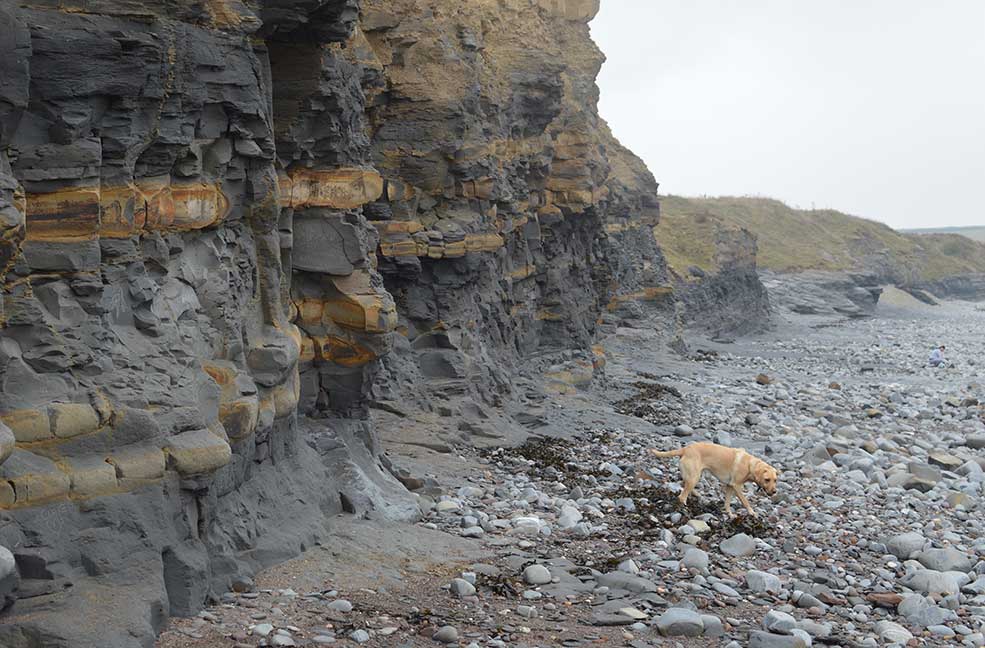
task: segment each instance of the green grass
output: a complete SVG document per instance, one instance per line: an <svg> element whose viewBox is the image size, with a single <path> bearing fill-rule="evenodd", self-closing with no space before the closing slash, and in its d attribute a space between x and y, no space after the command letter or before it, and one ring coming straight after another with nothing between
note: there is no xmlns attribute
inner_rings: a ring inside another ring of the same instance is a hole
<svg viewBox="0 0 985 648"><path fill-rule="evenodd" d="M985 245L956 234L908 234L899 232L883 224L832 210L798 210L774 199L741 197L691 198L668 196L661 199L662 222L654 231L673 270L679 274L692 264L707 270L716 270L716 234L724 230L743 228L754 234L758 241L758 263L760 267L781 272L809 270L854 271L874 271L889 275L903 282L935 280L950 275L971 272L985 272Z"/></svg>
<svg viewBox="0 0 985 648"><path fill-rule="evenodd" d="M979 242L985 242L985 226L967 226L965 227L924 228L920 229L914 229L900 230L904 233L909 234L957 234Z"/></svg>

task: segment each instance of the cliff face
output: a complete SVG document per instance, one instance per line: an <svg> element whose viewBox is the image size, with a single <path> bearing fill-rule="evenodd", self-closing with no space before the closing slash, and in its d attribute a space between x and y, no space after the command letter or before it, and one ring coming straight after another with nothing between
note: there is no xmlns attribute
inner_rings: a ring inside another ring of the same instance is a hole
<svg viewBox="0 0 985 648"><path fill-rule="evenodd" d="M406 518L415 515L416 501L388 472L367 415L368 406L387 400L432 409L434 397L481 409L513 398L512 377L539 357L567 363L592 380L595 327L627 304L665 300L667 276L650 228L657 222L656 183L638 160L615 142L596 114L595 76L603 59L587 32L598 0L481 0L467 3L415 0L148 0L67 2L30 0L0 7L0 212L3 301L0 352L0 542L16 555L20 582L0 627L0 644L16 646L149 645L169 614L188 614L260 567L299 552L329 532L327 517L339 511Z"/></svg>
<svg viewBox="0 0 985 648"><path fill-rule="evenodd" d="M831 210L799 210L772 199L740 197L686 198L672 196L662 199L666 219L657 236L674 263L683 267L709 257L708 246L692 235L702 222L715 222L724 227L741 228L753 233L758 241L758 264L761 269L784 274L809 273L811 282L822 273L828 273L833 282L864 287L889 283L908 289L926 289L941 297L985 298L981 288L985 281L985 247L982 243L954 233L915 234L896 231L883 224Z"/></svg>
<svg viewBox="0 0 985 648"><path fill-rule="evenodd" d="M714 215L682 208L680 199L672 198L666 215L654 229L654 234L665 256L680 299L685 307L685 318L694 326L703 329L710 334L724 337L761 331L769 325L772 311L770 298L758 275L758 244L756 234Z"/></svg>
<svg viewBox="0 0 985 648"><path fill-rule="evenodd" d="M592 340L601 296L599 244L604 216L602 204L609 167L594 108L597 91L593 81L604 58L589 39L587 23L597 8L593 2L472 2L451 6L447 3L366 1L354 50L370 77L365 84L373 162L388 180L385 194L367 212L380 237L379 270L399 312L398 352L385 360L387 378L378 387L380 394L401 397L400 383L430 392L465 391L492 405L506 395L518 360L549 349L587 348Z"/></svg>

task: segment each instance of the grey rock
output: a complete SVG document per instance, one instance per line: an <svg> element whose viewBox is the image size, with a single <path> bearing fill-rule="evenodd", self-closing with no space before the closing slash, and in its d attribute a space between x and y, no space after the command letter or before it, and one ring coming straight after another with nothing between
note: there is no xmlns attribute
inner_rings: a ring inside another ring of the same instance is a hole
<svg viewBox="0 0 985 648"><path fill-rule="evenodd" d="M432 639L440 643L450 644L457 643L459 639L459 632L455 627L448 625L440 627L432 636Z"/></svg>
<svg viewBox="0 0 985 648"><path fill-rule="evenodd" d="M743 557L753 555L756 550L756 543L753 538L743 533L739 533L721 542L719 546L722 552L730 556L737 557Z"/></svg>
<svg viewBox="0 0 985 648"><path fill-rule="evenodd" d="M550 571L544 565L535 564L534 565L530 565L524 569L523 576L524 581L531 585L542 585L550 583L552 579Z"/></svg>
<svg viewBox="0 0 985 648"><path fill-rule="evenodd" d="M901 625L895 622L887 620L883 620L876 623L874 629L879 638L888 643L905 644L913 638L913 635Z"/></svg>
<svg viewBox="0 0 985 648"><path fill-rule="evenodd" d="M770 632L780 634L790 634L791 630L797 627L797 620L792 616L784 612L776 610L772 610L764 616L763 623L763 627Z"/></svg>
<svg viewBox="0 0 985 648"><path fill-rule="evenodd" d="M15 446L16 440L12 430L0 421L0 465L12 454Z"/></svg>
<svg viewBox="0 0 985 648"><path fill-rule="evenodd" d="M612 572L598 576L596 580L599 585L615 589L620 589L636 593L653 592L657 591L657 585L653 582L647 579L622 572Z"/></svg>
<svg viewBox="0 0 985 648"><path fill-rule="evenodd" d="M0 545L0 612L14 602L15 596L15 591L19 582L19 575L14 556L6 547Z"/></svg>
<svg viewBox="0 0 985 648"><path fill-rule="evenodd" d="M675 636L698 637L703 633L704 625L701 615L692 610L684 608L669 608L657 619L655 624L660 634L664 636Z"/></svg>
<svg viewBox="0 0 985 648"><path fill-rule="evenodd" d="M915 558L928 569L942 572L951 571L967 572L971 570L974 563L973 559L966 554L951 547L923 550Z"/></svg>
<svg viewBox="0 0 985 648"><path fill-rule="evenodd" d="M353 609L353 605L350 601L343 599L337 599L329 604L327 607L331 610L338 612L345 613L350 613Z"/></svg>
<svg viewBox="0 0 985 648"><path fill-rule="evenodd" d="M907 622L912 625L923 628L934 625L939 625L953 616L953 612L940 607L922 595L915 594L907 596L898 606L897 610L899 614L906 618Z"/></svg>
<svg viewBox="0 0 985 648"><path fill-rule="evenodd" d="M752 631L749 636L748 648L808 648L809 644L802 638L797 636L776 634L760 631Z"/></svg>
<svg viewBox="0 0 985 648"><path fill-rule="evenodd" d="M748 570L745 576L746 584L751 591L757 593L769 593L776 594L780 592L782 588L781 580L778 576L769 573L756 570Z"/></svg>
<svg viewBox="0 0 985 648"><path fill-rule="evenodd" d="M476 594L476 588L469 582L461 578L457 578L452 581L450 589L452 593L460 598L463 598L468 596L472 596Z"/></svg>
<svg viewBox="0 0 985 648"><path fill-rule="evenodd" d="M926 544L926 540L922 534L915 532L909 532L893 536L886 541L887 550L896 557L905 560L918 551Z"/></svg>
<svg viewBox="0 0 985 648"><path fill-rule="evenodd" d="M708 614L700 614L703 627L703 631L702 636L711 638L715 638L724 636L725 632L724 624L720 618L716 616Z"/></svg>
<svg viewBox="0 0 985 648"><path fill-rule="evenodd" d="M924 569L920 569L906 575L900 579L900 583L913 590L925 594L955 594L959 592L958 584L952 576L946 573Z"/></svg>
<svg viewBox="0 0 985 648"><path fill-rule="evenodd" d="M685 551L682 563L685 568L697 570L702 573L707 573L709 565L709 555L704 551L697 548L690 548Z"/></svg>

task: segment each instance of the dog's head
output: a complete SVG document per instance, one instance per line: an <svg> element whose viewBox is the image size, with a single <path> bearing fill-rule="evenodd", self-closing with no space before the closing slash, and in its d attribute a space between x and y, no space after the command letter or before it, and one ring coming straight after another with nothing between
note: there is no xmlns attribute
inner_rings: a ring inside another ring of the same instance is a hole
<svg viewBox="0 0 985 648"><path fill-rule="evenodd" d="M778 471L768 464L760 460L756 464L753 470L754 479L757 485L767 494L773 496L777 490L778 475Z"/></svg>

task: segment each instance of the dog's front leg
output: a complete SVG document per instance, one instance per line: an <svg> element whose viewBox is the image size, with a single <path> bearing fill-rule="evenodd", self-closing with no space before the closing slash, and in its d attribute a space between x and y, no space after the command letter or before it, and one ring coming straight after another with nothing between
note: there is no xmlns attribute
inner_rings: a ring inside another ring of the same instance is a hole
<svg viewBox="0 0 985 648"><path fill-rule="evenodd" d="M731 500L733 495L732 488L729 484L724 487L724 507L725 513L728 518L732 518L734 515L731 508Z"/></svg>
<svg viewBox="0 0 985 648"><path fill-rule="evenodd" d="M743 490L741 485L734 487L735 492L737 496L740 501L744 506L750 515L754 517L758 517L758 515L751 506Z"/></svg>

